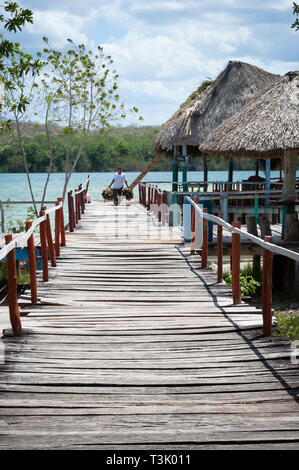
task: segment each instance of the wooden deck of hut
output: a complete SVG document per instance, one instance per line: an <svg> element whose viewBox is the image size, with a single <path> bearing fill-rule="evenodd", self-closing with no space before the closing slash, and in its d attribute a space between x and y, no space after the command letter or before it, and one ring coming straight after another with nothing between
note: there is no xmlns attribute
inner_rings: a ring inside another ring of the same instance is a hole
<svg viewBox="0 0 299 470"><path fill-rule="evenodd" d="M25 334L21 337L4 336L5 360L0 367L0 449L245 449L296 449L299 441L298 392L299 379L298 366L290 361L290 343L278 337L263 338L261 330L262 320L260 311L244 303L237 306L232 305L230 287L216 283L216 276L211 269L201 269L198 255L191 257L182 243L181 235L177 228L171 229L157 225L140 204L131 203L113 207L111 203L95 202L88 206L76 231L67 235L67 247L63 248L56 268L50 268L49 283L38 282L40 303L33 308L25 296L22 300L22 321ZM8 307L1 307L1 313L8 316Z"/></svg>

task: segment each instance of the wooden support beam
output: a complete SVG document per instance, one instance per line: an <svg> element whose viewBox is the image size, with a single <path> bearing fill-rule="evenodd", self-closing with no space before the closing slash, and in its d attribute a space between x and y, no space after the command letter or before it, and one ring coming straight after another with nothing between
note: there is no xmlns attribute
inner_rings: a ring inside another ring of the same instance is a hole
<svg viewBox="0 0 299 470"><path fill-rule="evenodd" d="M151 169L162 157L162 156L163 155L159 154L154 157L154 158L146 168L138 176L130 185L129 187L132 191L135 187L144 177Z"/></svg>
<svg viewBox="0 0 299 470"><path fill-rule="evenodd" d="M222 283L223 279L223 229L221 225L217 225L217 281L218 283ZM218 213L218 218L223 218L223 214L222 213Z"/></svg>
<svg viewBox="0 0 299 470"><path fill-rule="evenodd" d="M207 267L208 263L208 220L204 218L203 221L203 229L202 242L201 261L201 267L203 268ZM202 212L207 213L207 209L204 208Z"/></svg>
<svg viewBox="0 0 299 470"><path fill-rule="evenodd" d="M262 285L262 302L263 324L263 334L266 336L270 336L272 333L272 259L273 261L272 253L268 250L263 250L263 262ZM266 242L272 243L272 236L266 236L265 239Z"/></svg>
<svg viewBox="0 0 299 470"><path fill-rule="evenodd" d="M233 304L237 304L241 303L241 298L240 275L240 235L232 232L232 284ZM238 221L232 223L232 227L233 226L240 229L242 224Z"/></svg>

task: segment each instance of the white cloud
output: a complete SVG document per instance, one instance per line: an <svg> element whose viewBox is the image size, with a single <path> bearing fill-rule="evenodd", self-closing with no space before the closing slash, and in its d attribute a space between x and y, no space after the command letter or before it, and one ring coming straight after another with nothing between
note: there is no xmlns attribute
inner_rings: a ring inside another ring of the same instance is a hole
<svg viewBox="0 0 299 470"><path fill-rule="evenodd" d="M93 43L102 42L106 53L111 55L120 74L120 94L126 102L137 106L146 119L145 124L158 123L168 118L193 90L207 77L215 78L229 60L242 60L259 66L275 73L284 73L291 69L298 69L299 63L295 61L295 45L293 39L294 32L290 27L293 20L292 11L292 2L288 0L115 0L63 0L50 0L44 3L39 0L27 0L25 6L34 9L33 4L37 9L34 25L27 27L32 33L48 36L53 46L57 48L62 47L66 44L66 38L71 37L74 41L87 43L92 47ZM278 31L280 36L290 43L281 46L277 40Z"/></svg>
<svg viewBox="0 0 299 470"><path fill-rule="evenodd" d="M34 12L34 23L28 26L27 28L29 32L41 35L46 35L50 40L52 46L56 48L61 48L65 46L67 42L67 38L71 38L78 43L88 43L88 35L85 33L87 25L93 20L93 11L91 11L87 17L81 17L67 12L46 10L47 11L38 11Z"/></svg>

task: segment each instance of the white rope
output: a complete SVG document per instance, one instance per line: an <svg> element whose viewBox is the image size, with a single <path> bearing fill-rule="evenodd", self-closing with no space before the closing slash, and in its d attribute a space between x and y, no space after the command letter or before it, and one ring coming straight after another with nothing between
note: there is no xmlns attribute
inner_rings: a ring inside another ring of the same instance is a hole
<svg viewBox="0 0 299 470"><path fill-rule="evenodd" d="M216 223L216 224L220 225L224 228L231 233L236 233L242 236L242 235L248 238L265 249L269 250L273 253L282 255L299 262L299 253L297 253L287 249L271 243L264 241L258 237L247 232L241 230L236 227L234 227L220 218L211 214L206 213L202 211L202 209L189 197L185 197L195 208L199 216L206 219Z"/></svg>
<svg viewBox="0 0 299 470"><path fill-rule="evenodd" d="M85 191L84 186L86 186L89 181L90 181L90 177L83 183L82 184L82 189L78 191L75 190L74 192L75 196L76 194L80 194L81 192Z"/></svg>
<svg viewBox="0 0 299 470"><path fill-rule="evenodd" d="M54 208L48 209L44 212L46 213L44 214L49 214L56 211L61 208L62 208L62 202L60 202L60 204L53 207Z"/></svg>
<svg viewBox="0 0 299 470"><path fill-rule="evenodd" d="M16 248L21 248L23 249L26 245L27 247L27 241L33 233L37 226L41 223L47 219L46 215L45 215L33 220L32 225L28 231L26 232L20 233L9 243L3 247L0 251L0 260L1 260L6 257L9 252ZM55 207L59 208L59 205Z"/></svg>

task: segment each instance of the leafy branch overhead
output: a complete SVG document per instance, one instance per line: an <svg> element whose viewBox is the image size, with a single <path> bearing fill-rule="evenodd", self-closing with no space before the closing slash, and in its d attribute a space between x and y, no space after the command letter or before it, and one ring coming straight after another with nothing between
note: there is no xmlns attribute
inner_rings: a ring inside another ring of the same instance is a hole
<svg viewBox="0 0 299 470"><path fill-rule="evenodd" d="M92 130L103 130L110 127L111 123L126 118L128 112L138 113L138 108L134 107L127 109L124 103L120 102L120 97L118 93L118 73L113 67L113 61L110 55L105 55L102 47L98 46L94 51L90 50L83 44L75 45L72 40L68 38L68 47L63 51L56 50L50 47L48 39L44 38L45 46L43 52L38 55L43 65L43 70L41 77L40 97L43 104L43 114L45 118L45 125L48 141L50 158L48 170L48 179L50 175L55 157L52 141L53 124L61 126L62 134L66 141L65 170L65 183L63 193L64 198L68 182L71 175L75 170L86 143L86 139ZM73 152L73 138L80 136L80 145L76 152Z"/></svg>
<svg viewBox="0 0 299 470"><path fill-rule="evenodd" d="M297 16L299 16L299 4L296 4L294 1L293 4L293 14ZM295 29L297 32L299 29L299 20L297 17L292 25L292 28L296 28Z"/></svg>

